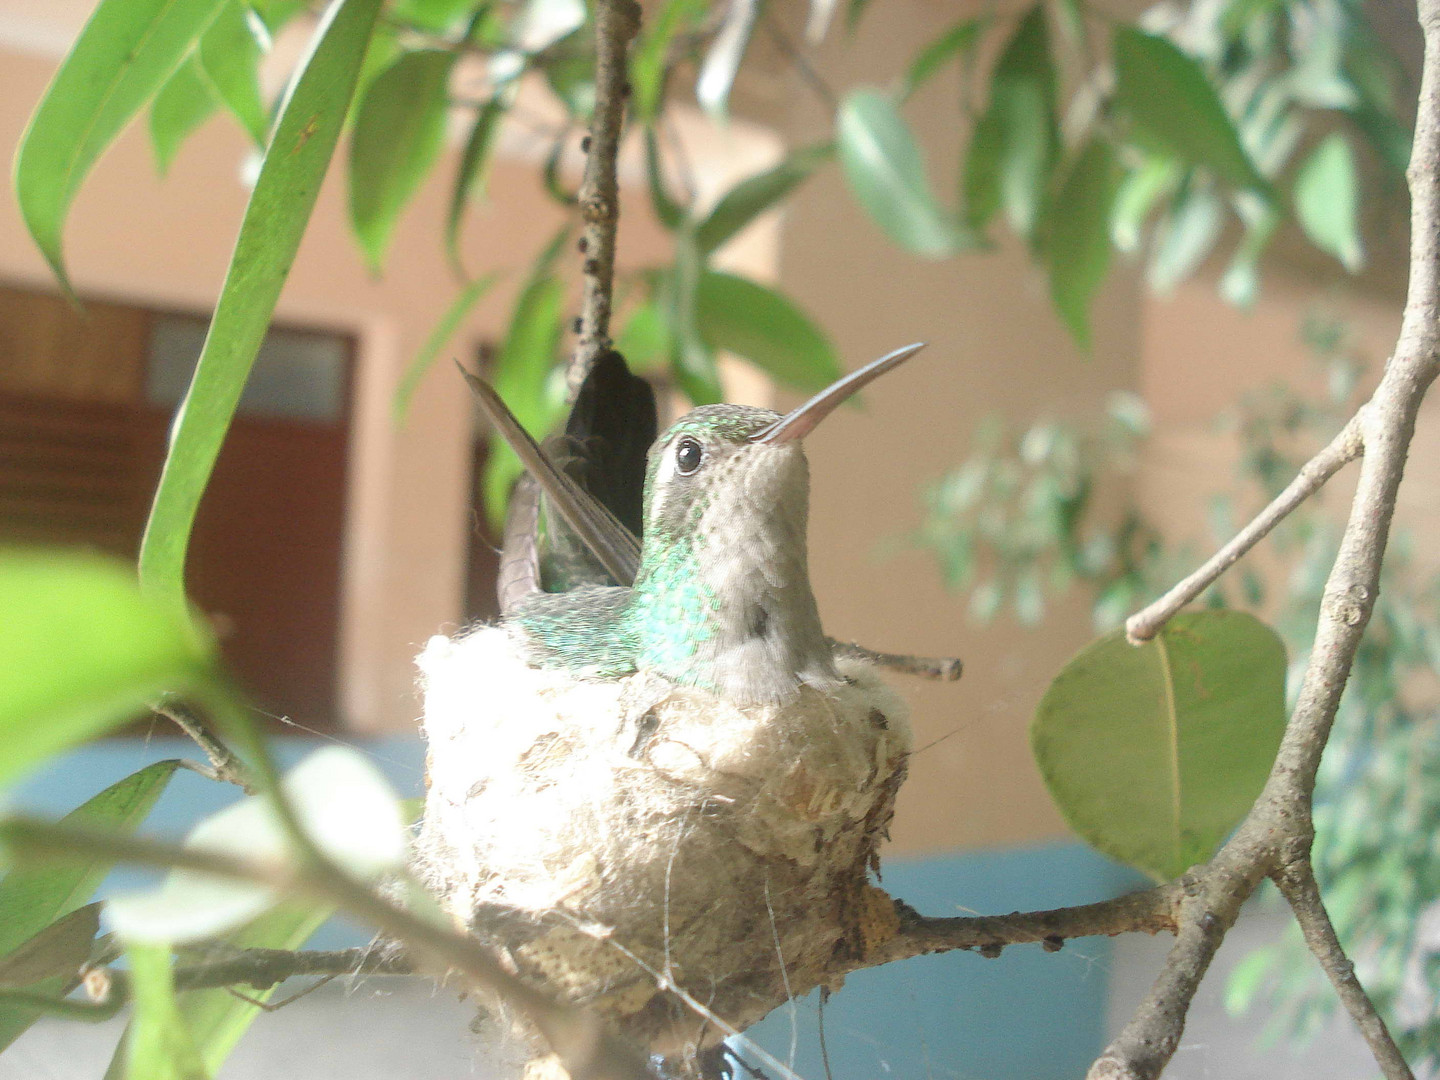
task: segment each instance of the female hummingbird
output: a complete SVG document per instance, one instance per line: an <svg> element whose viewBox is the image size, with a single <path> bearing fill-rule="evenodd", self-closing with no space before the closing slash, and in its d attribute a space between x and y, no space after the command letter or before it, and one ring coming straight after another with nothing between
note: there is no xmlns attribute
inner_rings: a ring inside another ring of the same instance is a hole
<svg viewBox="0 0 1440 1080"><path fill-rule="evenodd" d="M417 855L420 869L450 912L492 947L503 962L556 997L596 1011L660 1057L692 1063L724 1037L818 985L838 987L847 957L864 956L898 927L895 905L871 882L911 746L906 708L874 671L824 635L809 580L806 541L808 470L801 442L842 401L919 350L912 344L859 369L787 414L736 405L701 406L678 420L641 455L653 429L653 397L612 352L587 376L559 452L547 452L530 439L486 382L466 374L483 408L524 463L546 503L545 550L536 541L536 501L521 494L513 506L502 567L502 621L457 637L434 637L422 654L429 788Z"/></svg>

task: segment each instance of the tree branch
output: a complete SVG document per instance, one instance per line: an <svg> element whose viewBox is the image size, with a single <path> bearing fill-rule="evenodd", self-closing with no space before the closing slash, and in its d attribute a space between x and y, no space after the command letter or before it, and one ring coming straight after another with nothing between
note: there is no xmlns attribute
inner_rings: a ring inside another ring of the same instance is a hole
<svg viewBox="0 0 1440 1080"><path fill-rule="evenodd" d="M1425 39L1425 60L1411 163L1408 172L1412 203L1410 283L1399 340L1375 393L1352 421L1364 450L1359 480L1337 557L1327 581L1317 632L1302 687L1264 790L1235 834L1197 875L1198 894L1183 906L1176 944L1146 998L1132 1019L1091 1068L1090 1080L1153 1080L1167 1064L1179 1041L1194 990L1240 906L1266 874L1314 876L1308 859L1313 839L1311 809L1316 773L1362 636L1373 609L1398 490L1421 401L1440 368L1440 124L1440 0L1419 0L1419 16ZM1362 1016L1375 1011L1357 982L1345 988ZM1304 900L1311 933L1324 909L1317 891ZM1393 1065L1388 1048L1375 1051L1383 1069Z"/></svg>
<svg viewBox="0 0 1440 1080"><path fill-rule="evenodd" d="M166 699L152 706L154 712L174 722L202 749L210 763L210 771L203 773L212 779L237 785L247 794L254 795L258 792L253 775L244 761L207 730L202 722L188 706L174 699Z"/></svg>
<svg viewBox="0 0 1440 1080"><path fill-rule="evenodd" d="M1356 977L1353 964L1346 956L1323 903L1313 869L1307 859L1275 873L1273 878L1292 908L1310 951L1316 956L1366 1041L1387 1080L1414 1080L1413 1074L1394 1042L1385 1023Z"/></svg>
<svg viewBox="0 0 1440 1080"><path fill-rule="evenodd" d="M567 372L568 383L572 397L597 358L612 345L609 335L619 208L617 163L621 131L629 92L626 56L628 45L640 28L640 7L634 0L598 0L594 11L596 42L595 106L587 139L588 155L578 199L585 229L578 245L584 257L583 272L584 287L580 320L580 335Z"/></svg>
<svg viewBox="0 0 1440 1080"><path fill-rule="evenodd" d="M1362 454L1363 448L1360 417L1357 413L1329 444L1307 462L1287 487L1258 515L1200 567L1158 599L1126 620L1127 639L1137 645L1149 640L1182 608L1197 598L1281 521L1318 490L1346 464Z"/></svg>
<svg viewBox="0 0 1440 1080"><path fill-rule="evenodd" d="M1109 936L1136 931L1151 933L1176 930L1178 908L1185 895L1185 879L1094 904L997 916L925 917L898 900L895 908L900 923L895 935L844 970L842 974L912 957L955 950L974 950L987 957L999 956L1005 945L1040 942L1048 951L1058 951L1068 939L1090 936Z"/></svg>

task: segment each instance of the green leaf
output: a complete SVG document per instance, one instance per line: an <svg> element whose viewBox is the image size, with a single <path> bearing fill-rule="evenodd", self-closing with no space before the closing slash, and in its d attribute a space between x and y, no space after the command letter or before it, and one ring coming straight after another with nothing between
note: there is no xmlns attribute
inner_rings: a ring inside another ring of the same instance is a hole
<svg viewBox="0 0 1440 1080"><path fill-rule="evenodd" d="M459 241L465 212L471 200L483 194L494 143L502 119L508 108L508 95L497 93L483 104L478 111L459 162L448 208L446 228L446 250L452 266L460 277L467 277L460 258Z"/></svg>
<svg viewBox="0 0 1440 1080"><path fill-rule="evenodd" d="M263 24L239 0L226 0L218 15L201 37L197 53L201 70L220 99L239 122L257 146L263 148L268 134L269 120L260 90L258 67L265 50L256 34L257 27L264 33Z"/></svg>
<svg viewBox="0 0 1440 1080"><path fill-rule="evenodd" d="M101 904L97 902L83 906L58 919L0 958L0 987L11 989L22 988L53 979L74 980L90 957L93 941L99 929Z"/></svg>
<svg viewBox="0 0 1440 1080"><path fill-rule="evenodd" d="M906 100L926 83L952 59L967 56L972 53L988 20L981 15L960 21L943 32L918 53L912 62L902 82L901 101Z"/></svg>
<svg viewBox="0 0 1440 1080"><path fill-rule="evenodd" d="M1154 207L1174 190L1181 178L1181 167L1172 160L1161 157L1148 157L1140 167L1128 173L1121 182L1113 206L1111 224L1111 239L1115 247L1122 252L1134 252L1139 248L1145 223Z"/></svg>
<svg viewBox="0 0 1440 1080"><path fill-rule="evenodd" d="M1177 198L1167 216L1158 228L1147 275L1148 284L1156 292L1164 294L1191 275L1210 251L1219 235L1223 220L1223 207L1217 195L1207 186L1191 183Z"/></svg>
<svg viewBox="0 0 1440 1080"><path fill-rule="evenodd" d="M1359 188L1354 159L1349 143L1343 135L1337 132L1331 134L1320 143L1301 167L1295 181L1294 200L1297 217L1304 230L1315 245L1339 260L1351 274L1358 273L1364 261L1358 226Z"/></svg>
<svg viewBox="0 0 1440 1080"><path fill-rule="evenodd" d="M783 295L757 283L725 273L706 271L700 276L696 297L696 324L703 341L712 349L731 352L754 362L780 382L803 392L818 392L843 375L833 347L824 333Z"/></svg>
<svg viewBox="0 0 1440 1080"><path fill-rule="evenodd" d="M397 387L392 403L392 422L398 427L403 425L413 395L421 380L430 369L441 350L453 336L461 322L474 306L489 290L496 280L496 274L488 274L466 285L447 309L405 371Z"/></svg>
<svg viewBox="0 0 1440 1080"><path fill-rule="evenodd" d="M208 676L213 664L212 646L192 629L182 613L143 595L129 566L116 560L78 553L13 550L0 552L0 596L4 597L5 615L0 621L0 784L9 781L60 750L137 716L157 696L197 685Z"/></svg>
<svg viewBox="0 0 1440 1080"><path fill-rule="evenodd" d="M995 155L993 163L984 162L976 178L998 185L998 199L1014 232L1029 239L1039 219L1060 143L1056 113L1056 77L1050 55L1049 38L1043 6L1036 6L1022 19L996 65L992 75L982 148ZM995 203L995 194L982 190L967 194L966 205L984 207Z"/></svg>
<svg viewBox="0 0 1440 1080"><path fill-rule="evenodd" d="M150 109L149 128L158 174L165 175L182 143L214 113L218 103L209 83L199 72L199 61L192 56L170 78L155 96Z"/></svg>
<svg viewBox="0 0 1440 1080"><path fill-rule="evenodd" d="M669 231L675 231L686 219L686 211L670 197L663 171L657 133L653 127L647 127L644 132L644 142L647 182L653 211L657 220Z"/></svg>
<svg viewBox="0 0 1440 1080"><path fill-rule="evenodd" d="M632 370L638 373L648 373L658 371L669 357L672 344L664 313L658 303L652 299L642 304L631 313L615 340L615 347L625 358Z"/></svg>
<svg viewBox="0 0 1440 1080"><path fill-rule="evenodd" d="M723 392L713 351L706 345L698 330L696 311L698 287L706 267L697 247L692 227L683 227L676 233L674 269L664 278L661 290L662 304L672 345L671 370L675 381L694 405L723 401Z"/></svg>
<svg viewBox="0 0 1440 1080"><path fill-rule="evenodd" d="M1107 143L1097 137L1088 143L1072 167L1059 192L1047 244L1052 301L1081 348L1088 350L1091 344L1089 309L1093 298L1103 282L1109 266L1111 243L1109 234L1117 168L1113 152Z"/></svg>
<svg viewBox="0 0 1440 1080"><path fill-rule="evenodd" d="M553 273L554 262L571 237L568 225L562 228L542 251L513 307L506 336L496 357L492 384L520 423L537 439L544 437L558 418L560 410L547 391L551 372L555 363L563 328L565 287ZM491 439L491 450L482 484L485 509L492 523L502 524L511 487L524 468L503 439Z"/></svg>
<svg viewBox="0 0 1440 1080"><path fill-rule="evenodd" d="M1253 305L1258 295L1259 287L1258 267L1260 259L1282 220L1281 214L1268 202L1242 193L1236 200L1236 206L1245 225L1245 231L1230 264L1220 282L1220 292L1227 301L1239 307L1247 308Z"/></svg>
<svg viewBox="0 0 1440 1080"><path fill-rule="evenodd" d="M195 513L319 192L350 101L380 0L344 0L329 10L317 30L318 40L287 96L247 208L218 303L194 375L171 436L169 450L142 543L140 561L142 582L180 608L183 603L185 557Z"/></svg>
<svg viewBox="0 0 1440 1080"><path fill-rule="evenodd" d="M1245 152L1235 128L1202 67L1167 39L1146 33L1131 26L1120 25L1114 35L1117 104L1131 122L1136 139L1145 146L1186 164L1205 167L1236 187L1269 193L1269 186Z"/></svg>
<svg viewBox="0 0 1440 1080"><path fill-rule="evenodd" d="M730 189L696 228L695 239L701 255L707 255L716 250L751 223L754 219L784 199L811 175L818 166L830 160L835 150L833 143L827 142L796 150L770 169L746 178Z"/></svg>
<svg viewBox="0 0 1440 1080"><path fill-rule="evenodd" d="M991 110L980 116L974 126L961 172L962 202L966 224L978 232L984 229L1001 206L1000 164L1003 138L1001 121L998 114Z"/></svg>
<svg viewBox="0 0 1440 1080"><path fill-rule="evenodd" d="M217 1073L246 1030L264 1010L250 1001L267 1002L279 986L262 989L247 988L248 1002L223 988L189 992L180 996L179 1015L200 1051L205 1065L212 1075ZM256 948L294 950L301 948L331 914L330 909L296 905L282 905L263 915L226 941L227 946L236 949Z"/></svg>
<svg viewBox="0 0 1440 1080"><path fill-rule="evenodd" d="M668 54L675 35L693 24L706 10L705 0L667 0L658 15L644 27L645 32L629 54L630 83L632 87L635 116L639 122L648 126L658 117L663 96Z"/></svg>
<svg viewBox="0 0 1440 1080"><path fill-rule="evenodd" d="M476 0L401 0L391 6L394 17L434 33L442 33L455 27L460 21L473 13Z"/></svg>
<svg viewBox="0 0 1440 1080"><path fill-rule="evenodd" d="M51 923L81 908L92 896L110 869L110 863L96 862L13 870L0 881L0 952L7 953ZM63 823L103 827L127 834L133 833L154 806L180 763L170 759L150 765L108 787L65 816ZM0 1002L0 1050L6 1048L40 1016L40 1010L9 1002ZM66 981L56 979L39 989L56 996L65 993Z"/></svg>
<svg viewBox="0 0 1440 1080"><path fill-rule="evenodd" d="M379 274L395 223L442 150L448 105L447 86L456 54L447 50L424 50L406 53L371 82L359 107L350 147L350 208L352 225L373 273Z"/></svg>
<svg viewBox="0 0 1440 1080"><path fill-rule="evenodd" d="M132 944L127 949L134 996L133 1020L125 1044L128 1049L127 1080L209 1080L209 1074L182 1018L175 997L169 946Z"/></svg>
<svg viewBox="0 0 1440 1080"><path fill-rule="evenodd" d="M1032 748L1050 793L1071 828L1095 848L1164 881L1207 859L1249 809L1263 787L1285 726L1285 649L1275 632L1248 614L1229 610L1179 614L1150 642L1134 648L1120 629L1094 642L1067 664L1045 693L1031 727Z"/></svg>
<svg viewBox="0 0 1440 1080"><path fill-rule="evenodd" d="M954 221L936 202L930 190L921 151L909 127L888 98L874 90L862 89L850 92L841 104L837 120L839 150L845 177L854 196L876 224L895 242L909 252L934 259L948 256L963 246Z"/></svg>
<svg viewBox="0 0 1440 1080"><path fill-rule="evenodd" d="M165 84L218 10L222 0L104 0L92 15L46 91L21 140L15 163L15 192L26 226L66 291L70 291L62 253L62 229L71 202L97 158L146 102Z"/></svg>

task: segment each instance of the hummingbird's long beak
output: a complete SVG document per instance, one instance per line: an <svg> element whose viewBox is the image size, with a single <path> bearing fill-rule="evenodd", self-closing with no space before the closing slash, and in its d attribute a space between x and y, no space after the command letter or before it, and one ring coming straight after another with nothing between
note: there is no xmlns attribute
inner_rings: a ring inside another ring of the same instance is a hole
<svg viewBox="0 0 1440 1080"><path fill-rule="evenodd" d="M800 406L750 437L751 442L772 445L783 444L805 438L839 405L863 387L908 359L924 347L927 343L919 342L895 350L838 380Z"/></svg>

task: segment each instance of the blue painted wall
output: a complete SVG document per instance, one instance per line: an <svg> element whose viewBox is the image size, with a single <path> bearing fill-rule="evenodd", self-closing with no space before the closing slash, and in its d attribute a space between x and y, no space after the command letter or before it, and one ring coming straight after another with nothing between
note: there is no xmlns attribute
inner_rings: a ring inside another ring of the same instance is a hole
<svg viewBox="0 0 1440 1080"><path fill-rule="evenodd" d="M1076 1080L1103 1048L1111 941L1089 937L1068 943L1059 953L1048 954L1038 945L1010 946L995 960L964 952L922 957L855 974L824 1006L824 1028L833 1080L870 1080L890 1076L912 1080ZM1111 897L1142 884L1133 872L1078 844L1055 844L887 860L883 886L927 915L994 914L1091 902ZM818 994L812 994L797 1005L798 1046L794 1070L807 1079L825 1076L819 1045ZM791 1018L783 1007L750 1031L749 1035L784 1063L790 1058Z"/></svg>

